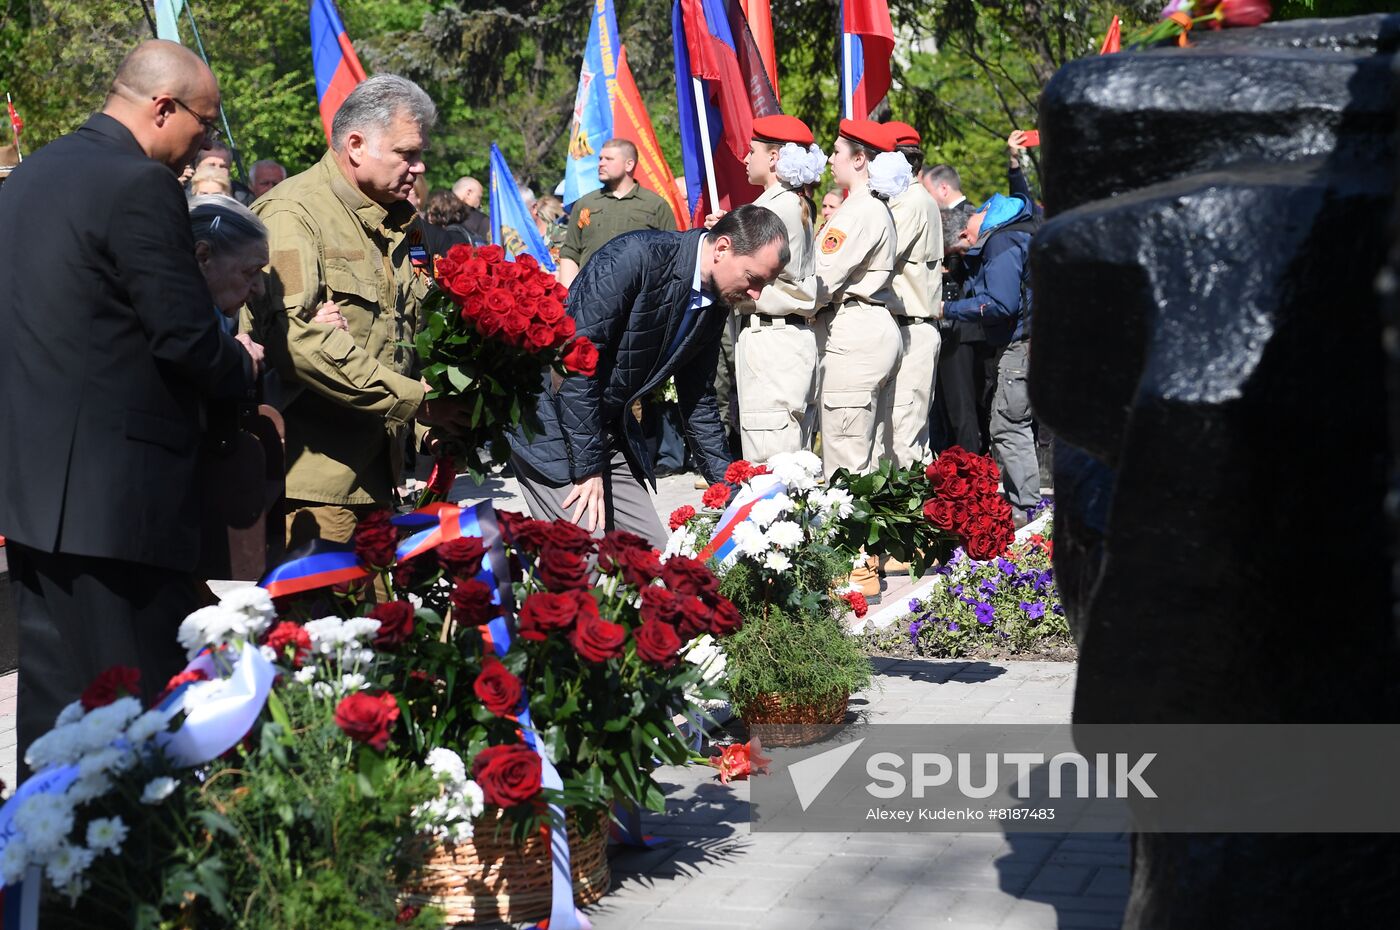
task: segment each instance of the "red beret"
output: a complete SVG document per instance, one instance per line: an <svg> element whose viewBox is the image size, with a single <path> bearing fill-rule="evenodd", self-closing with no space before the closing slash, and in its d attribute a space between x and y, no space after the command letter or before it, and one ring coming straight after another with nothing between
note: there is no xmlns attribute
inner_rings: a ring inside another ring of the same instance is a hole
<svg viewBox="0 0 1400 930"><path fill-rule="evenodd" d="M872 120L861 120L841 119L839 126L839 135L879 152L894 152L896 144L894 134L884 125Z"/></svg>
<svg viewBox="0 0 1400 930"><path fill-rule="evenodd" d="M758 141L772 143L793 143L805 147L812 145L814 141L813 133L807 125L797 117L784 114L777 114L753 119L752 137Z"/></svg>
<svg viewBox="0 0 1400 930"><path fill-rule="evenodd" d="M899 121L889 121L884 124L887 129L893 133L897 145L920 145L921 137L918 131L909 124Z"/></svg>

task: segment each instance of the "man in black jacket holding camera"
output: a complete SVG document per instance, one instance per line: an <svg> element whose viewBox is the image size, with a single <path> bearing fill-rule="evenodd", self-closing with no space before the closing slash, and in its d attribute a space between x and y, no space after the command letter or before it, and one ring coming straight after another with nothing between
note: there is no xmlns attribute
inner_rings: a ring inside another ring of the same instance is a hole
<svg viewBox="0 0 1400 930"><path fill-rule="evenodd" d="M570 519L592 532L617 529L632 531L661 548L667 538L642 481L655 484L644 436L632 412L632 403L674 375L687 430L708 481L720 481L731 459L717 410L713 385L721 338L733 301L755 297L778 276L789 260L787 236L782 220L765 208L747 205L726 214L712 229L685 232L637 231L614 238L588 260L572 284L566 306L581 336L587 336L600 351L595 375L551 378L538 398L538 414L544 430L530 440L519 430L511 436L514 466L532 515L540 519Z"/></svg>

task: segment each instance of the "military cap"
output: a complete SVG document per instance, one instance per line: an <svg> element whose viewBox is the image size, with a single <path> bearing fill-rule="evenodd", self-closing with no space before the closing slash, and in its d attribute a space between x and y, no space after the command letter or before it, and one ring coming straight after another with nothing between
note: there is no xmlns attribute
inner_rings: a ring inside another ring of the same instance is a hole
<svg viewBox="0 0 1400 930"><path fill-rule="evenodd" d="M777 114L753 119L752 137L757 141L776 144L793 143L805 148L813 144L814 138L812 131L803 121L793 115Z"/></svg>
<svg viewBox="0 0 1400 930"><path fill-rule="evenodd" d="M889 121L884 124L887 129L893 133L897 145L911 145L918 146L921 142L921 137L918 131L911 125L900 121Z"/></svg>
<svg viewBox="0 0 1400 930"><path fill-rule="evenodd" d="M896 145L894 134L884 125L872 120L861 120L841 119L839 126L839 135L878 152L894 152Z"/></svg>

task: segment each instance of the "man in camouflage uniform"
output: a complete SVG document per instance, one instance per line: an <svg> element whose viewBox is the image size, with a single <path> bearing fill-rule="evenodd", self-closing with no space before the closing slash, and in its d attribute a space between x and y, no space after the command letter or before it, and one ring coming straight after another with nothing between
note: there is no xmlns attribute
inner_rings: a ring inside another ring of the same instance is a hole
<svg viewBox="0 0 1400 930"><path fill-rule="evenodd" d="M331 148L316 166L286 181L258 202L255 209L269 229L270 273L265 297L253 308L253 328L283 378L288 471L286 480L288 546L292 549L315 537L347 542L364 512L392 505L402 459L403 431L415 417L422 423L450 425L462 412L452 401L425 402L425 386L414 372L416 361L409 347L429 282L412 261L424 249L411 233L414 210L407 200L415 180L424 173L423 150L437 115L433 103L417 85L396 75L378 75L358 85L333 118Z"/></svg>

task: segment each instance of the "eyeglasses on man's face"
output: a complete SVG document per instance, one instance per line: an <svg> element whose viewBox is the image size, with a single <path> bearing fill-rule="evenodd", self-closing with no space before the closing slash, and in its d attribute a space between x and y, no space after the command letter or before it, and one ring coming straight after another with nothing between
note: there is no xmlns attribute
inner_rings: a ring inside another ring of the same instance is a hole
<svg viewBox="0 0 1400 930"><path fill-rule="evenodd" d="M172 101L185 110L199 122L204 131L206 139L213 141L219 140L221 136L220 130L214 120L203 116L178 98L170 97Z"/></svg>

